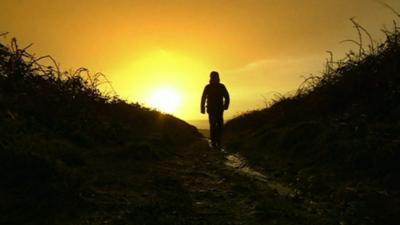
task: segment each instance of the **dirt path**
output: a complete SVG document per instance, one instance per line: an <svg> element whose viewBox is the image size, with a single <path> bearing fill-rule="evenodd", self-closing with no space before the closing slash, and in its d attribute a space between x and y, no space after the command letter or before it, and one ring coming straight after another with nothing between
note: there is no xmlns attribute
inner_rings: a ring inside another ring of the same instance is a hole
<svg viewBox="0 0 400 225"><path fill-rule="evenodd" d="M152 163L139 161L119 160L105 169L103 165L111 160L106 156L93 161L93 167L99 168L98 172L101 176L91 191L85 194L85 198L93 206L94 210L77 224L116 224L199 225L224 225L295 224L318 224L311 212L309 212L302 202L295 198L289 188L268 179L264 174L254 170L246 164L245 160L236 154L232 155L210 148L206 140L199 140L192 144L174 152L174 156Z"/></svg>
<svg viewBox="0 0 400 225"><path fill-rule="evenodd" d="M271 224L284 222L286 224L300 224L294 221L303 216L304 210L301 202L295 200L291 189L281 184L268 180L267 176L249 167L243 158L236 154L229 154L225 152L210 148L207 140L202 140L189 147L189 149L171 161L170 168L177 168L177 175L191 195L193 207L198 216L197 219L205 224Z"/></svg>
<svg viewBox="0 0 400 225"><path fill-rule="evenodd" d="M182 157L175 162L181 166L178 175L183 182L184 186L191 194L193 207L199 219L208 222L212 222L216 224L247 224L255 222L253 218L256 206L252 200L243 197L243 192L249 184L245 178L234 173L234 170L224 165L225 159L223 155L216 150L209 148L207 142L203 141L191 146L191 151L187 151Z"/></svg>

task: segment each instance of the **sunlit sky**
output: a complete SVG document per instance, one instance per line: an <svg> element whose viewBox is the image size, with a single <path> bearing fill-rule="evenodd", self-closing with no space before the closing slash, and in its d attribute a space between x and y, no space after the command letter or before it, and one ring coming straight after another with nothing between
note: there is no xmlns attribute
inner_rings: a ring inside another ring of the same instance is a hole
<svg viewBox="0 0 400 225"><path fill-rule="evenodd" d="M231 95L231 107L225 114L228 119L243 112L260 107L277 92L284 93L295 90L302 81L304 76L321 72L328 50L333 51L336 58L342 58L345 51L356 47L349 43L339 43L345 39L357 39L357 34L348 19L352 17L369 30L376 40L383 40L384 35L380 31L384 24L390 27L395 16L389 10L373 0L239 0L185 0L145 1L125 0L0 0L1 5L0 24L0 32L9 32L8 38L16 37L21 45L34 44L30 50L38 55L52 55L64 70L85 66L91 71L105 73L119 96L130 101L156 107L168 100L173 101L167 106L174 115L186 120L207 119L200 112L200 99L203 88L208 83L210 71L215 70L220 73L221 80L227 87ZM386 0L384 1L400 11L400 0Z"/></svg>

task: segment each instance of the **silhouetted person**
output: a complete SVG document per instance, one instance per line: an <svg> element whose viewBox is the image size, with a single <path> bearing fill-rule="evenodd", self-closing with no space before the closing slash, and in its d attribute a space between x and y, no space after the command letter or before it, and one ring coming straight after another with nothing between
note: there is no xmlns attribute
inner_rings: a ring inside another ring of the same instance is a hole
<svg viewBox="0 0 400 225"><path fill-rule="evenodd" d="M229 94L226 88L220 81L218 72L212 71L210 75L210 80L209 84L205 86L202 96L201 101L201 113L204 114L205 112L205 107L207 108L207 112L209 116L210 131L211 141L213 147L220 147L223 127L223 114L224 110L227 110L229 106L230 100Z"/></svg>

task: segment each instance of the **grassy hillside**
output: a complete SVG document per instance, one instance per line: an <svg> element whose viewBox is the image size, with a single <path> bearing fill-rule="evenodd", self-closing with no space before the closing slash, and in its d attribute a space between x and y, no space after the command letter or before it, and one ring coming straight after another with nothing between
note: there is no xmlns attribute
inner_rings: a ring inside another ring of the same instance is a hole
<svg viewBox="0 0 400 225"><path fill-rule="evenodd" d="M248 158L250 162L263 168L278 179L284 180L299 190L299 198L307 196L315 200L316 207L326 208L326 216L342 220L344 224L398 224L400 209L400 123L400 31L398 26L392 31L387 33L386 41L377 46L370 46L367 50L361 45L364 40L354 41L360 48L358 52L349 52L346 59L336 62L329 59L325 72L320 76L311 77L302 84L296 94L275 100L269 107L244 114L227 122L225 140L230 151L239 151ZM362 34L365 30L355 22L356 27Z"/></svg>
<svg viewBox="0 0 400 225"><path fill-rule="evenodd" d="M145 193L146 181L161 184L165 183L173 189L161 191L164 197L157 199L167 202L168 198L185 194L179 192L179 185L165 177L159 178L155 172L146 180L141 174L150 173L157 162L175 154L175 149L186 145L199 137L197 130L179 119L145 108L138 104L130 104L116 97L110 97L101 93L97 87L105 78L100 74L89 76L84 68L73 72L58 71L56 64L52 67L40 65L46 58L35 58L24 49L19 48L16 41L12 40L11 45L0 44L0 194L0 224L70 224L72 220L79 220L79 216L93 212L97 209L106 207L104 201L92 197L101 190L114 186L129 175L137 178L129 189L133 193ZM146 206L163 207L178 210L179 204L175 204L172 208L163 203L153 202L138 197L136 203ZM131 221L140 221L146 212L135 216ZM154 182L150 179L163 181ZM151 207L147 210L156 210Z"/></svg>

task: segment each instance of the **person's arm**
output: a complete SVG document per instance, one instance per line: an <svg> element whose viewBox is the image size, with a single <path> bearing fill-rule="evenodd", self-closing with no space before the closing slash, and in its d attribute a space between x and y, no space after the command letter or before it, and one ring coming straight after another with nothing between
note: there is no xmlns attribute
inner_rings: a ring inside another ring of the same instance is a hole
<svg viewBox="0 0 400 225"><path fill-rule="evenodd" d="M207 96L207 91L208 93L207 88L207 86L206 86L203 91L203 93L201 99L201 113L204 114L205 112L205 103Z"/></svg>
<svg viewBox="0 0 400 225"><path fill-rule="evenodd" d="M224 87L224 96L223 94L224 98L224 108L226 111L229 107L230 101L230 97L228 92L225 86Z"/></svg>

